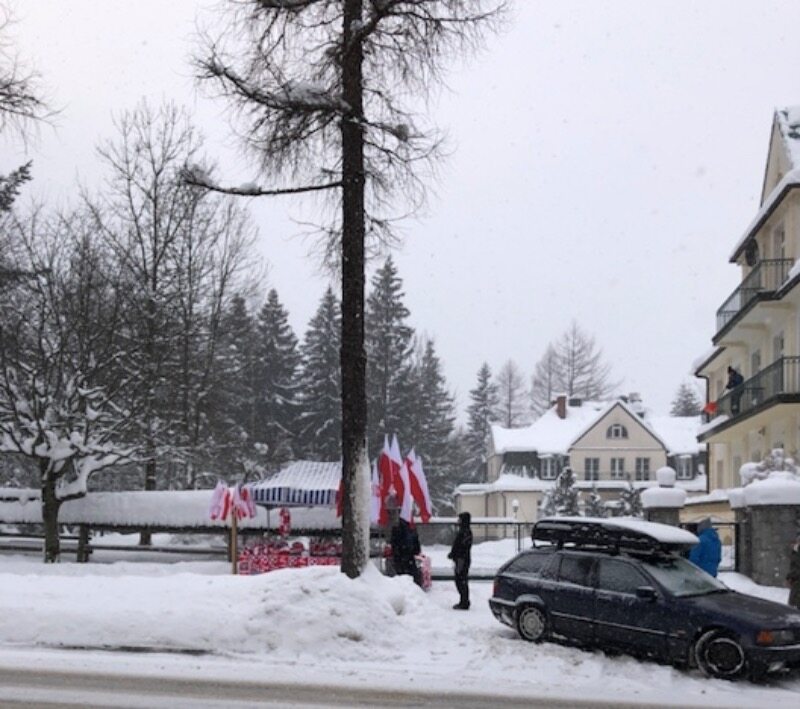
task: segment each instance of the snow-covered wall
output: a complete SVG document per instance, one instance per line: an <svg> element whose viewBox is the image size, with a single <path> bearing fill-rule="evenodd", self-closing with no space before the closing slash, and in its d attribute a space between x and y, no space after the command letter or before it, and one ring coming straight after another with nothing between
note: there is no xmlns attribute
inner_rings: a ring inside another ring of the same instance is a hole
<svg viewBox="0 0 800 709"><path fill-rule="evenodd" d="M212 490L192 491L144 491L88 493L84 498L67 501L61 507L58 520L63 524L90 524L125 527L207 527L226 528L230 525L219 520L211 520L209 514ZM0 488L0 523L42 523L40 491ZM317 508L297 508L291 510L292 527L310 530L333 529L340 527L334 508L321 507ZM266 508L258 507L255 518L239 520L239 528L276 529L280 520L276 510L268 513Z"/></svg>

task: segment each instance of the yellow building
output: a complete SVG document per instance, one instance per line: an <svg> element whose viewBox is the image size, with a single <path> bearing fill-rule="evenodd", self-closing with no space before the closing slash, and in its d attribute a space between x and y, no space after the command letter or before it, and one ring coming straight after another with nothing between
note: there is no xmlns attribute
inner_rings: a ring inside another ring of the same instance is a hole
<svg viewBox="0 0 800 709"><path fill-rule="evenodd" d="M701 430L699 440L708 445L709 491L740 487L739 470L743 463L759 461L774 448L783 448L788 456L796 459L800 450L800 284L800 106L776 111L772 127L759 210L733 249L729 260L740 269L741 282L717 310L713 348L696 362L695 374L706 380L709 421ZM729 367L741 374L744 382L729 390Z"/></svg>

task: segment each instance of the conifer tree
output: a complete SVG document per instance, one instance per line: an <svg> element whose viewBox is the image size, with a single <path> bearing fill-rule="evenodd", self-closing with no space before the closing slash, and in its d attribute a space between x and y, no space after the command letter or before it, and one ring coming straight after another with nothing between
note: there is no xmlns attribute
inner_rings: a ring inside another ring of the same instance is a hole
<svg viewBox="0 0 800 709"><path fill-rule="evenodd" d="M670 415L674 417L691 417L700 415L702 409L702 405L694 387L685 382L680 385L672 402L671 406Z"/></svg>
<svg viewBox="0 0 800 709"><path fill-rule="evenodd" d="M627 485L620 493L621 510L622 516L637 517L641 517L643 512L641 500L641 494L642 490L634 487L628 476Z"/></svg>
<svg viewBox="0 0 800 709"><path fill-rule="evenodd" d="M404 417L400 430L409 446L413 445L417 453L423 457L427 479L433 502L438 509L452 497L452 489L460 482L458 478L461 471L455 468L451 445L455 418L453 396L448 390L439 359L432 340L428 339L420 346L419 354L411 369L410 386L404 387L403 396L411 395L412 399L403 404Z"/></svg>
<svg viewBox="0 0 800 709"><path fill-rule="evenodd" d="M339 361L340 353L340 306L330 286L326 291L318 308L308 327L301 350L302 362L302 373L300 379L300 414L298 420L298 443L303 455L315 460L330 461L339 460L341 455L340 437L341 423L341 381Z"/></svg>
<svg viewBox="0 0 800 709"><path fill-rule="evenodd" d="M468 426L465 435L466 448L469 457L467 462L470 482L476 482L483 479L485 475L485 463L492 421L498 404L497 386L493 382L489 365L485 362L478 371L476 387L470 391L470 403L467 410L468 416Z"/></svg>
<svg viewBox="0 0 800 709"><path fill-rule="evenodd" d="M413 330L406 322L409 312L403 302L402 282L390 256L382 268L377 271L372 280L372 290L366 303L366 329L365 334L367 359L368 438L371 453L378 452L385 433L398 433L402 431L404 421L408 416L408 406L413 397L409 391Z"/></svg>
<svg viewBox="0 0 800 709"><path fill-rule="evenodd" d="M588 496L585 504L584 511L585 516L589 517L602 518L606 516L607 510L603 500L597 491L596 486L594 486Z"/></svg>
<svg viewBox="0 0 800 709"><path fill-rule="evenodd" d="M579 492L575 487L576 478L571 468L567 466L561 472L556 479L554 487L551 492L549 501L555 515L560 516L576 516L580 515L579 497Z"/></svg>
<svg viewBox="0 0 800 709"><path fill-rule="evenodd" d="M298 392L297 375L300 362L297 339L288 321L288 314L279 300L276 290L271 289L258 317L256 349L257 353L256 376L258 424L261 430L259 437L267 446L267 462L270 467L276 467L293 456L294 433L297 420Z"/></svg>

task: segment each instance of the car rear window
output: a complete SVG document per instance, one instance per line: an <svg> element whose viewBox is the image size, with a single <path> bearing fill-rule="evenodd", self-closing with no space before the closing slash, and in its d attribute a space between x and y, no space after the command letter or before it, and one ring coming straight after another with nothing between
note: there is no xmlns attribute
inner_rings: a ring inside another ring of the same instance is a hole
<svg viewBox="0 0 800 709"><path fill-rule="evenodd" d="M559 581L584 586L591 586L591 581L590 575L593 562L593 558L588 556L582 556L562 555L560 562L558 577Z"/></svg>
<svg viewBox="0 0 800 709"><path fill-rule="evenodd" d="M611 559L601 559L599 563L598 578L598 589L606 591L635 595L637 587L648 585L647 579L630 564L622 561Z"/></svg>
<svg viewBox="0 0 800 709"><path fill-rule="evenodd" d="M509 573L528 574L539 574L545 564L550 558L551 554L543 552L534 552L520 555L509 564L505 571Z"/></svg>

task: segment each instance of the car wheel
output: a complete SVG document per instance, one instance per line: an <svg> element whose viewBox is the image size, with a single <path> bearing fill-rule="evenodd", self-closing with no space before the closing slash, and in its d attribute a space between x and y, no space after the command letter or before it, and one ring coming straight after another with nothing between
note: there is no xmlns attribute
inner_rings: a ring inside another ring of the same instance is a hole
<svg viewBox="0 0 800 709"><path fill-rule="evenodd" d="M696 643L694 652L696 664L703 673L708 676L725 679L737 679L745 673L747 663L743 648L735 636L725 631L717 629L708 631L701 636Z"/></svg>
<svg viewBox="0 0 800 709"><path fill-rule="evenodd" d="M528 605L520 608L517 613L516 620L516 625L519 635L524 639L531 642L539 642L544 639L547 629L547 619L543 610L533 605Z"/></svg>

